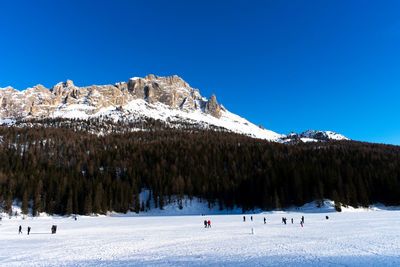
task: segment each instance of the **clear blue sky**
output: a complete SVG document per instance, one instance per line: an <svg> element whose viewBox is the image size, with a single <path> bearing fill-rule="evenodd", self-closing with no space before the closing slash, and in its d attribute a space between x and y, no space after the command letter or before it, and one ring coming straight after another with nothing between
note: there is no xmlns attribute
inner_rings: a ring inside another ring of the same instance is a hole
<svg viewBox="0 0 400 267"><path fill-rule="evenodd" d="M400 1L284 1L117 1L0 1L0 87L11 86L20 90L40 83L49 88L58 82L71 78L78 86L113 83L152 73L160 76L177 74L207 97L215 93L218 101L231 111L278 133L300 132L309 129L330 130L344 134L351 139L400 145Z"/></svg>

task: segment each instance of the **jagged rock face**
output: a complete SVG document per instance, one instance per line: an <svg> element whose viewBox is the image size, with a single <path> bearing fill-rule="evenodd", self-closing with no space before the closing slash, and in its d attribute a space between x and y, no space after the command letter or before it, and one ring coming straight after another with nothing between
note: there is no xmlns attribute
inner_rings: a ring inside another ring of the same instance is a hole
<svg viewBox="0 0 400 267"><path fill-rule="evenodd" d="M4 88L0 88L0 119L11 118L23 118L27 117L36 118L40 118L51 116L57 111L81 105L86 115L92 115L104 108L113 107L118 108L126 104L135 99L143 99L150 104L161 103L172 109L178 109L188 112L199 110L217 118L221 117L222 106L219 105L214 94L209 100L202 98L198 90L192 88L182 79L176 75L168 77L161 77L149 75L144 78L133 78L126 82L121 82L114 85L96 85L85 87L76 87L73 82L69 80L59 83L52 88L48 89L40 85L22 91L18 91L10 87Z"/></svg>
<svg viewBox="0 0 400 267"><path fill-rule="evenodd" d="M137 99L146 99L150 103L160 102L172 108L179 108L183 107L187 111L192 111L196 109L195 100L200 100L202 99L197 90L192 88L182 79L176 75L168 77L160 77L152 75L149 75L144 78L132 78L128 83L128 91Z"/></svg>
<svg viewBox="0 0 400 267"><path fill-rule="evenodd" d="M206 105L205 112L215 117L220 118L221 116L221 108L218 103L216 99L216 96L213 94L210 98Z"/></svg>

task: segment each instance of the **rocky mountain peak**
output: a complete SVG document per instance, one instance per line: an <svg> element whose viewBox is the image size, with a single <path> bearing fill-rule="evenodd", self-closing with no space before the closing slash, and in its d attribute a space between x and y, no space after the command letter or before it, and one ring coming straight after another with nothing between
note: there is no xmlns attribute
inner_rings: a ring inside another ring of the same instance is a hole
<svg viewBox="0 0 400 267"><path fill-rule="evenodd" d="M68 80L66 81L62 84L66 87L74 87L75 86L73 82L74 81Z"/></svg>
<svg viewBox="0 0 400 267"><path fill-rule="evenodd" d="M49 90L52 91L55 89L64 88L72 88L76 86L74 85L73 81L69 80L66 81L57 83L54 87Z"/></svg>
<svg viewBox="0 0 400 267"><path fill-rule="evenodd" d="M1 93L3 94L7 92L18 92L17 90L10 86L6 86L8 87L0 87L0 95Z"/></svg>
<svg viewBox="0 0 400 267"><path fill-rule="evenodd" d="M58 83L49 90L40 84L22 91L18 91L11 87L0 88L0 123L8 123L26 119L61 118L75 118L84 120L93 118L109 120L124 122L146 121L148 119L153 119L163 121L168 124L187 126L189 123L205 129L225 129L236 133L243 134L253 137L287 143L295 142L322 141L332 139L340 140L347 139L343 136L331 132L309 131L299 134L281 135L253 124L245 119L226 110L217 100L213 93L209 99L202 97L199 90L192 87L178 76L161 77L150 74L143 78L137 77L132 78L125 82L120 82L113 85L95 85L84 87L75 86L71 80Z"/></svg>
<svg viewBox="0 0 400 267"><path fill-rule="evenodd" d="M166 77L161 77L150 74L142 78L137 77L129 79L127 82L122 82L111 85L95 85L84 87L78 87L70 80L58 83L50 89L48 89L41 85L22 91L3 89L0 98L1 109L0 110L0 119L4 119L14 117L17 113L19 118L30 117L34 118L36 117L57 116L63 113L60 111L71 109L75 105L80 105L86 115L92 115L105 108L122 106L136 99L140 99L144 100L149 104L162 104L171 109L182 110L186 112L193 112L197 110L213 116L217 118L221 117L221 107L216 100L215 94L208 101L201 96L198 90L190 87L190 85L177 75Z"/></svg>

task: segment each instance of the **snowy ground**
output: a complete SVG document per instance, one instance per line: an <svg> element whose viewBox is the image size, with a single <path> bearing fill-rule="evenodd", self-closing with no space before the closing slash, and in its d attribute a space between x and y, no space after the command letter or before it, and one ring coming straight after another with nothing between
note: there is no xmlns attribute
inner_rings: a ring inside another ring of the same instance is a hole
<svg viewBox="0 0 400 267"><path fill-rule="evenodd" d="M250 215L246 213L246 222L243 222L243 215L179 216L125 216L79 217L77 221L64 217L14 218L3 218L0 228L0 266L189 266L372 266L400 266L400 211L376 210L337 213L279 212L253 215L253 221L250 221ZM212 228L204 229L203 222L206 218L211 220ZM58 227L56 235L50 234L50 228L55 223ZM305 215L305 226L301 227L299 222L301 215ZM288 218L288 225L284 225L280 222L283 215ZM23 235L18 235L18 225L23 226ZM27 225L32 227L31 236L26 234ZM263 217L267 217L267 224L263 224ZM255 234L251 235L251 228L255 229ZM295 223L289 222L293 216ZM330 220L324 219L327 214Z"/></svg>

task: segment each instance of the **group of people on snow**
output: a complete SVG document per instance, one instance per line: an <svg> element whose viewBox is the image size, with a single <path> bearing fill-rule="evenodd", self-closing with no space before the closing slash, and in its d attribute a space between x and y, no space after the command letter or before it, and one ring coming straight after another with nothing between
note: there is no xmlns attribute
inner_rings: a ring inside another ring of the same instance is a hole
<svg viewBox="0 0 400 267"><path fill-rule="evenodd" d="M246 220L246 216L243 216L243 222L247 221ZM251 221L253 221L253 216L250 216Z"/></svg>
<svg viewBox="0 0 400 267"><path fill-rule="evenodd" d="M52 234L55 234L57 229L57 226L55 225L53 225L51 229ZM22 226L20 225L19 224L18 233L19 234L23 234L22 230ZM29 235L31 231L31 227L29 225L27 228L27 235ZM210 224L210 221L209 222Z"/></svg>
<svg viewBox="0 0 400 267"><path fill-rule="evenodd" d="M287 219L286 217L282 217L282 223L286 225L287 223ZM300 222L300 223L303 228L304 220L304 216L302 216ZM292 218L291 217L291 221L292 225L294 223L294 219Z"/></svg>
<svg viewBox="0 0 400 267"><path fill-rule="evenodd" d="M31 228L29 225L27 228L27 235L29 235L31 230ZM22 234L22 227L20 224L19 229L19 234Z"/></svg>
<svg viewBox="0 0 400 267"><path fill-rule="evenodd" d="M207 228L211 228L211 221L209 220L204 220L204 227ZM303 227L305 221L304 216L301 216L300 223L301 227ZM287 219L286 217L282 217L282 223L286 225L287 223ZM243 216L243 222L246 222L246 216ZM264 224L266 224L266 217L263 217ZM292 218L291 217L291 221L292 225L294 223L294 219ZM253 216L250 216L250 220L253 221ZM328 220L329 218L328 216L324 217Z"/></svg>
<svg viewBox="0 0 400 267"><path fill-rule="evenodd" d="M287 219L286 217L282 217L282 223L286 225L287 223ZM304 216L302 216L301 219L300 223L301 225L302 227L304 223ZM243 222L246 222L246 216L243 216ZM294 223L294 219L292 218L291 217L291 221L292 225ZM266 224L266 217L264 217L263 220L264 220L264 224ZM253 221L253 216L250 217L251 221Z"/></svg>

